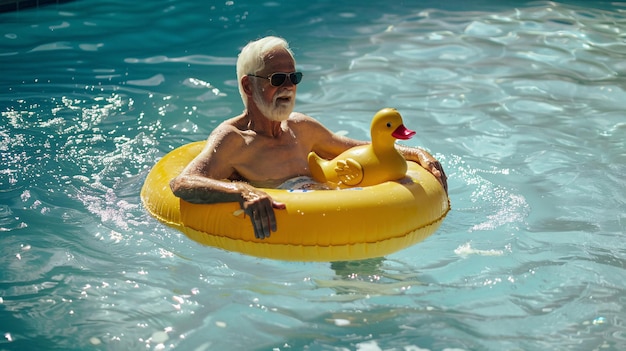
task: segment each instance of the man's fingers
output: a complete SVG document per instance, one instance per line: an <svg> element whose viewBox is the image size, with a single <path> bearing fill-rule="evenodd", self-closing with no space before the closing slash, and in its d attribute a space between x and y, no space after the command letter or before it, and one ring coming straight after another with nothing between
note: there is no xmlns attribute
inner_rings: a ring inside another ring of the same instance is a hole
<svg viewBox="0 0 626 351"><path fill-rule="evenodd" d="M270 232L275 232L277 229L277 223L275 214L274 210L276 202L272 202L272 207L268 208L267 214L268 216L268 224L269 228L268 228ZM282 209L286 208L284 204L282 204L282 207L278 207L278 209Z"/></svg>
<svg viewBox="0 0 626 351"><path fill-rule="evenodd" d="M442 164L437 163L439 174L440 172L440 180L443 186L445 191L448 192L447 177L443 168L441 165Z"/></svg>
<svg viewBox="0 0 626 351"><path fill-rule="evenodd" d="M271 233L277 231L277 223L274 211L274 209L286 209L286 205L280 202L274 201L266 194L259 192L250 191L243 196L245 200L241 205L245 212L250 218L254 230L254 234L257 239L264 239L270 237Z"/></svg>
<svg viewBox="0 0 626 351"><path fill-rule="evenodd" d="M280 202L274 201L272 201L272 207L275 209L286 209L286 204Z"/></svg>
<svg viewBox="0 0 626 351"><path fill-rule="evenodd" d="M272 206L268 203L259 203L254 206L252 206L247 211L250 217L254 231L255 237L259 239L264 239L270 237L271 233L272 232L277 230L277 225L274 212Z"/></svg>
<svg viewBox="0 0 626 351"><path fill-rule="evenodd" d="M262 213L260 220L261 230L263 234L263 238L269 238L271 234L272 229L271 231L272 226L271 222L274 214L272 209L264 206L262 210L261 211L261 215Z"/></svg>
<svg viewBox="0 0 626 351"><path fill-rule="evenodd" d="M431 168L431 172L436 176L437 176L443 187L447 194L448 190L447 181L447 177L443 168L440 162L436 161L430 164Z"/></svg>
<svg viewBox="0 0 626 351"><path fill-rule="evenodd" d="M253 210L250 215L251 220L254 231L255 237L258 239L264 239L265 236L262 230L262 227L260 217L258 211L254 210Z"/></svg>

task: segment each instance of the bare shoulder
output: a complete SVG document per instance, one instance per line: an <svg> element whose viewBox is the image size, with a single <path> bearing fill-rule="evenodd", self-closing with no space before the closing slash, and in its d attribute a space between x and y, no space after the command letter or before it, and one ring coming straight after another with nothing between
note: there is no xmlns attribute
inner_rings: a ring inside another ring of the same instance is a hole
<svg viewBox="0 0 626 351"><path fill-rule="evenodd" d="M328 129L322 125L322 123L312 117L302 113L293 112L289 119L290 126L295 129L309 133L318 132L325 133L329 133Z"/></svg>
<svg viewBox="0 0 626 351"><path fill-rule="evenodd" d="M196 176L198 175L215 179L226 179L230 177L234 171L230 164L229 160L236 158L238 154L237 151L241 148L245 141L241 131L233 124L232 119L223 122L212 131L202 152L195 157L187 166L180 175L185 176Z"/></svg>
<svg viewBox="0 0 626 351"><path fill-rule="evenodd" d="M210 134L203 150L192 162L192 164L201 165L201 168L207 168L211 163L215 168L215 165L226 164L224 160L232 159L237 156L238 152L245 144L245 137L240 129L236 125L232 123L233 119L222 122Z"/></svg>
<svg viewBox="0 0 626 351"><path fill-rule="evenodd" d="M235 147L244 142L244 136L242 130L239 126L239 119L236 117L225 121L220 124L213 130L209 136L207 146L215 150L218 148L230 148Z"/></svg>
<svg viewBox="0 0 626 351"><path fill-rule="evenodd" d="M299 112L294 112L289 116L289 121L296 123L310 123L321 124L315 118Z"/></svg>

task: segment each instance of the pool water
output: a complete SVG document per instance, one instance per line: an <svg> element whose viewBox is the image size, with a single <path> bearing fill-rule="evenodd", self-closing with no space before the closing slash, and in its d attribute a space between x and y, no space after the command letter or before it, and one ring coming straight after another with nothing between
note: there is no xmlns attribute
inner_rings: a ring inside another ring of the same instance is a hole
<svg viewBox="0 0 626 351"><path fill-rule="evenodd" d="M421 350L626 350L626 2L595 2L399 1L380 6L380 2L292 1L80 1L0 14L0 267L0 350ZM407 145L423 146L439 157L448 173L452 210L439 230L421 243L380 259L348 262L304 263L255 258L200 245L148 216L140 204L139 192L148 170L163 154L183 144L205 138L218 123L242 111L235 75L236 54L249 41L271 33L289 39L305 79L298 88L297 110L315 117L331 129L359 139L369 139L369 121L378 108L395 107L403 114L406 126L419 132Z"/></svg>

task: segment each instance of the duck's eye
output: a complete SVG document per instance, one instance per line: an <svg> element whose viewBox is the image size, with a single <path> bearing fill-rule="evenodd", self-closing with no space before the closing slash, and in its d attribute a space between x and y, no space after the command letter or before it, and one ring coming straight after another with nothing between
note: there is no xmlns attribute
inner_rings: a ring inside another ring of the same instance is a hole
<svg viewBox="0 0 626 351"><path fill-rule="evenodd" d="M386 124L388 128L392 126L392 124L393 123L389 122Z"/></svg>

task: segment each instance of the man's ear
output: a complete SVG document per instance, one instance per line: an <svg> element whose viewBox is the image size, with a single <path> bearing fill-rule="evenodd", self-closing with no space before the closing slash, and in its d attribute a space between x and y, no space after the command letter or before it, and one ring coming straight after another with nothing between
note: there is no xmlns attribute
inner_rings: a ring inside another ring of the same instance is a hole
<svg viewBox="0 0 626 351"><path fill-rule="evenodd" d="M241 82L244 93L249 97L251 97L253 94L253 90L251 84L250 77L246 75L242 77Z"/></svg>

